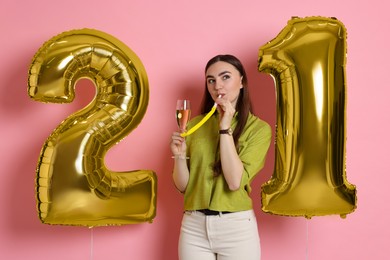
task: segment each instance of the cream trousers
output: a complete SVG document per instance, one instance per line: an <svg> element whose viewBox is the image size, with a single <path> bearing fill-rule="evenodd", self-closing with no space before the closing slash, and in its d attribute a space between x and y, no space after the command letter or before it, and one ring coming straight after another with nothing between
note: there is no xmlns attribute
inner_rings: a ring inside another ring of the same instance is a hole
<svg viewBox="0 0 390 260"><path fill-rule="evenodd" d="M180 260L260 260L261 256L260 241L255 214L252 210L233 213L216 215L217 216L207 216L202 213L195 211L186 211L183 216L179 242L179 246L178 251Z"/></svg>

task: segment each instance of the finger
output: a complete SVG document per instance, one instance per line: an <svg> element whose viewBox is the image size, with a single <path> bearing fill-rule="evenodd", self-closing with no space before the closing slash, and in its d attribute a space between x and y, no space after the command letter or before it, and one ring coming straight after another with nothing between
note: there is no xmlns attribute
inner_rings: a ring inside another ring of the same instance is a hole
<svg viewBox="0 0 390 260"><path fill-rule="evenodd" d="M185 139L183 137L179 136L172 136L172 141L174 141L180 144L181 143L185 141Z"/></svg>

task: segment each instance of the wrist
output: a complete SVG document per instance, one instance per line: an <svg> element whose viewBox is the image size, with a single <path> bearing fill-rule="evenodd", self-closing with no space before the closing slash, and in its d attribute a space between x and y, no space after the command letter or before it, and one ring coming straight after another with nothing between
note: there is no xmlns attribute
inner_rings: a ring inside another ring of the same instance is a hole
<svg viewBox="0 0 390 260"><path fill-rule="evenodd" d="M188 157L184 154L175 154L170 157L176 160L177 159L186 160L184 159L189 159L189 157Z"/></svg>

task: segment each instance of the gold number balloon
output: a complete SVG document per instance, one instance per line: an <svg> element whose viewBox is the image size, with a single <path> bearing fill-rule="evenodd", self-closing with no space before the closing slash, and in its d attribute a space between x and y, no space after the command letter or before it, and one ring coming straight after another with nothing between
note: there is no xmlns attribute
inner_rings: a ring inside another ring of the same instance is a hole
<svg viewBox="0 0 390 260"><path fill-rule="evenodd" d="M299 18L293 17L276 38L261 47L259 51L259 71L269 73L275 79L277 102L275 165L272 178L262 186L262 211L269 213L291 216L303 216L308 217L335 214L344 217L356 209L356 188L346 180L345 156L346 150L346 88L345 84L346 30L342 23L334 18L315 17Z"/></svg>
<svg viewBox="0 0 390 260"><path fill-rule="evenodd" d="M74 99L74 88L78 79L87 78L93 81L97 89L95 98L89 105L65 119L54 131L43 145L37 168L36 190L37 194L37 206L40 220L47 224L76 225L88 226L119 225L152 221L156 213L156 203L157 179L155 173L149 170L137 170L125 172L113 172L106 168L104 158L108 150L131 132L141 121L146 111L149 97L149 88L146 72L139 58L124 44L112 36L96 30L88 29L81 29L61 33L45 43L35 55L29 70L28 87L28 95L38 102L69 103Z"/></svg>

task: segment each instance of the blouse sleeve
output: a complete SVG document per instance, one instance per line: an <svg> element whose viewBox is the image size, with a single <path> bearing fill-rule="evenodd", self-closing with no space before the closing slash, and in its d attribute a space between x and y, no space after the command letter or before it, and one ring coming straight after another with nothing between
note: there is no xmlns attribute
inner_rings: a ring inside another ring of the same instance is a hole
<svg viewBox="0 0 390 260"><path fill-rule="evenodd" d="M243 164L244 168L244 173L241 182L241 187L245 187L249 193L250 191L250 183L260 170L264 167L265 161L266 156L270 145L272 133L271 128L268 123L257 118L254 122L248 126L247 130L247 134L245 139L239 142L239 156Z"/></svg>

